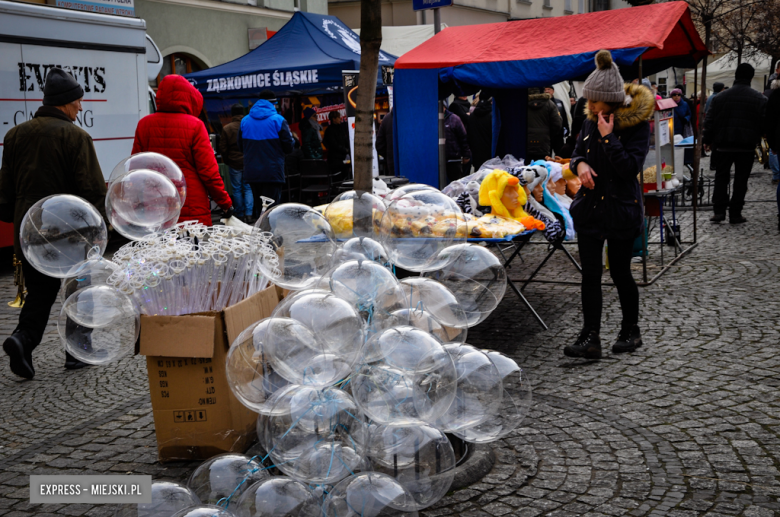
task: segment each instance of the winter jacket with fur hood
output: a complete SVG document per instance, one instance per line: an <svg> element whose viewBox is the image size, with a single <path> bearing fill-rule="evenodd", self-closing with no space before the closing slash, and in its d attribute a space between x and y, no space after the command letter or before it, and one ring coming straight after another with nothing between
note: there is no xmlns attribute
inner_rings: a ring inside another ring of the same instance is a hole
<svg viewBox="0 0 780 517"><path fill-rule="evenodd" d="M194 220L210 227L212 223L209 196L225 211L232 206L232 202L224 186L206 128L203 122L197 118L203 108L203 97L186 79L178 75L171 74L162 79L157 92L157 103L158 111L141 119L136 130L132 153L147 152L155 152L171 158L181 169L185 177L187 189L186 199L180 214L179 222Z"/></svg>
<svg viewBox="0 0 780 517"><path fill-rule="evenodd" d="M580 132L571 161L571 170L576 173L579 163L584 161L590 165L597 175L594 179L595 189L581 188L573 200L570 211L577 232L592 237L611 239L633 239L639 235L644 224L642 188L637 178L642 168L649 149L650 132L649 121L654 112L655 100L650 90L641 85L626 84L624 88L631 101L614 111L614 128L612 134L602 137L598 129L598 115L591 112L586 108L586 119Z"/></svg>

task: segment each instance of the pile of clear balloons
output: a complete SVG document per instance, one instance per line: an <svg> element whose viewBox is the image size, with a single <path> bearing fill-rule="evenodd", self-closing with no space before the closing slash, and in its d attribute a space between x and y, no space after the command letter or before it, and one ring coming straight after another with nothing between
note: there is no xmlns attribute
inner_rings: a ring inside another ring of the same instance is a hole
<svg viewBox="0 0 780 517"><path fill-rule="evenodd" d="M258 271L278 285L291 290L269 317L251 325L234 340L226 360L227 382L240 402L258 414L257 433L264 455L253 457L226 453L202 463L187 482L201 503L175 515L294 516L373 516L414 515L436 503L449 491L455 475L456 455L447 433L474 444L500 440L518 427L530 409L531 391L527 375L514 360L500 353L473 347L467 343L468 329L485 320L498 305L506 289L506 273L497 258L484 247L467 243L457 230L462 214L439 192L429 187L411 186L387 203L368 193L349 192L339 198L322 214L304 205L284 204L268 210L256 224L255 233L266 237L274 253L258 258ZM399 281L396 266L419 274ZM337 217L338 231L334 231L329 215Z"/></svg>
<svg viewBox="0 0 780 517"><path fill-rule="evenodd" d="M107 279L107 283L133 299L143 315L178 315L221 310L238 302L267 287L269 281L258 268L259 261L271 267L278 260L270 244L270 236L257 232L248 235L235 227L221 226L208 227L196 222L178 223L167 230L153 234L141 240L126 244L113 255L117 268Z"/></svg>

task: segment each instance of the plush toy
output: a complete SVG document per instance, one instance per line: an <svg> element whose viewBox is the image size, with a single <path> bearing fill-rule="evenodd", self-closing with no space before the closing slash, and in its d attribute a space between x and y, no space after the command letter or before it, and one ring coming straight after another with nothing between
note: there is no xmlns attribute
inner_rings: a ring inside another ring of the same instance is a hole
<svg viewBox="0 0 780 517"><path fill-rule="evenodd" d="M525 211L544 223L545 227L544 232L545 237L550 243L555 242L561 239L565 236L565 229L559 220L543 205L532 196L528 196ZM544 185L549 175L549 172L542 162L535 162L528 166L514 168L509 172L514 176L518 178L520 184L525 185L532 192L541 188L542 195L544 195Z"/></svg>
<svg viewBox="0 0 780 517"><path fill-rule="evenodd" d="M562 174L563 170L560 164L548 161L547 164L550 171L550 178L547 184L547 189L558 201L564 208L569 209L569 208L573 200L566 195L566 189L567 183Z"/></svg>
<svg viewBox="0 0 780 517"><path fill-rule="evenodd" d="M526 213L523 208L527 202L527 197L524 189L519 188L519 179L505 171L496 169L484 178L479 188L479 205L491 206L491 215L513 219L518 221L527 229L545 230L545 224Z"/></svg>

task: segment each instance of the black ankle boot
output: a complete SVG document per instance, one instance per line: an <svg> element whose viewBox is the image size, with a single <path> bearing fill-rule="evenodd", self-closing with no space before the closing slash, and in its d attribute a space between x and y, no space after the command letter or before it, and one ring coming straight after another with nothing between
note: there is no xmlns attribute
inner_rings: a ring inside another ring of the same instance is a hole
<svg viewBox="0 0 780 517"><path fill-rule="evenodd" d="M90 365L79 360L66 351L66 360L64 366L65 369L70 370L77 370L86 367Z"/></svg>
<svg viewBox="0 0 780 517"><path fill-rule="evenodd" d="M3 348L10 359L10 369L14 374L27 379L32 379L35 373L32 360L32 354L33 346L28 335L25 331L16 331L4 341Z"/></svg>
<svg viewBox="0 0 780 517"><path fill-rule="evenodd" d="M575 343L564 348L564 355L571 357L576 357L590 359L600 359L602 355L601 343L598 331L591 331L588 329L583 329Z"/></svg>
<svg viewBox="0 0 780 517"><path fill-rule="evenodd" d="M628 328L623 327L619 333L616 343L612 346L612 352L616 354L619 353L632 352L643 345L638 325L633 325Z"/></svg>

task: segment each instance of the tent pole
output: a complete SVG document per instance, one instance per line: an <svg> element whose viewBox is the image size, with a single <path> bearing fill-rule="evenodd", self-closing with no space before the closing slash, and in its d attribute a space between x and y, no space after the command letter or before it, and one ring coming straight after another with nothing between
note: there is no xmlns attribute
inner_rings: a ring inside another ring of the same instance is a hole
<svg viewBox="0 0 780 517"><path fill-rule="evenodd" d="M441 30L441 25L440 8L435 8L433 9L434 21L434 30L435 34L438 34Z"/></svg>
<svg viewBox="0 0 780 517"><path fill-rule="evenodd" d="M446 141L445 137L444 124L445 107L443 101L439 101L439 184L439 188L442 189L447 185L447 162L445 149ZM437 35L441 30L441 25L440 8L433 8L434 24L434 31Z"/></svg>
<svg viewBox="0 0 780 517"><path fill-rule="evenodd" d="M643 60L642 56L639 57L638 68L638 77L640 84L641 84L643 77Z"/></svg>
<svg viewBox="0 0 780 517"><path fill-rule="evenodd" d="M697 241L697 222L698 200L698 178L699 174L698 167L694 166L692 174L692 197L693 219L693 239L694 245ZM702 126L702 120L700 120L702 112L701 96L697 95L699 102L699 116L696 118L697 124L693 131L694 145L694 154L699 140L699 130ZM694 94L696 94L696 88L698 85L698 64L697 62L694 72Z"/></svg>

